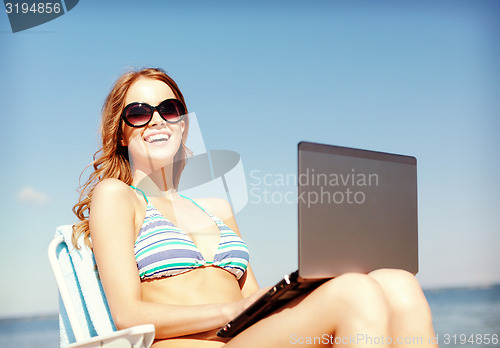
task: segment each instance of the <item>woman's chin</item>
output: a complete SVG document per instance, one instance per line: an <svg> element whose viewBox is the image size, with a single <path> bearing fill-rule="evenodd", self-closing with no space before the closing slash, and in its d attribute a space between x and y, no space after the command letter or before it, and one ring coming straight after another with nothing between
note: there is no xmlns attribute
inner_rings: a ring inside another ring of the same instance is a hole
<svg viewBox="0 0 500 348"><path fill-rule="evenodd" d="M129 158L131 158L134 163L152 163L161 162L163 167L166 164L171 163L178 149L178 146L172 146L176 144L165 142L146 143L146 141L138 146L133 147L129 146Z"/></svg>

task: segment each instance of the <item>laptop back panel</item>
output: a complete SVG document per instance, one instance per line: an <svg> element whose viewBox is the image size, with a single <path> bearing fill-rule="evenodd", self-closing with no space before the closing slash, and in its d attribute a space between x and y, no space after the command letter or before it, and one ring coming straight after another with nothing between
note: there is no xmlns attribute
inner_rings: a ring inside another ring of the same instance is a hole
<svg viewBox="0 0 500 348"><path fill-rule="evenodd" d="M398 268L407 270L414 274L418 272L417 184L416 161L414 157L312 143L302 142L298 146L298 176L299 278L304 279L330 278L348 272L361 272L366 273L379 268Z"/></svg>
<svg viewBox="0 0 500 348"><path fill-rule="evenodd" d="M295 297L316 287L328 279L349 271L368 272L375 269L387 267L405 269L413 273L418 271L416 167L416 160L412 157L305 142L298 144L299 242L299 270L285 277L244 312L220 329L217 334L222 337L232 337Z"/></svg>

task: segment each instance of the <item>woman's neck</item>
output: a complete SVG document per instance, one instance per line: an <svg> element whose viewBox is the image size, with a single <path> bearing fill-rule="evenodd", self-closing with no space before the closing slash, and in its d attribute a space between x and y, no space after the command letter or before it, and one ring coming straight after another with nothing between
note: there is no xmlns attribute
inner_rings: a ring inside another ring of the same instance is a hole
<svg viewBox="0 0 500 348"><path fill-rule="evenodd" d="M172 166L167 166L148 174L145 173L139 169L133 170L133 186L138 188L145 192L148 197L160 196L172 199L177 196L179 196L173 183Z"/></svg>

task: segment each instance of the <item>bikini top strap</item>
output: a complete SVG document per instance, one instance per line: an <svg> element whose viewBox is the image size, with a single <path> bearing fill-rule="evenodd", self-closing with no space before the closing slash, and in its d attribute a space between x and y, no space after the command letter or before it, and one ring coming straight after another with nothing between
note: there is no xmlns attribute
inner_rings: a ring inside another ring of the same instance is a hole
<svg viewBox="0 0 500 348"><path fill-rule="evenodd" d="M208 214L205 210L204 208L203 208L197 203L192 199L191 198L181 194L178 194L182 197L189 200L206 213ZM146 202L149 203L149 202L145 193L140 189L132 185L130 185L130 187L142 193L143 196Z"/></svg>
<svg viewBox="0 0 500 348"><path fill-rule="evenodd" d="M191 198L179 193L180 196L191 201L193 203L206 213L208 214L205 210L204 208L203 208L197 203L192 199Z"/></svg>
<svg viewBox="0 0 500 348"><path fill-rule="evenodd" d="M149 202L146 195L142 190L131 185L130 186L130 187L136 190L141 192L146 202L146 203L150 203Z"/></svg>

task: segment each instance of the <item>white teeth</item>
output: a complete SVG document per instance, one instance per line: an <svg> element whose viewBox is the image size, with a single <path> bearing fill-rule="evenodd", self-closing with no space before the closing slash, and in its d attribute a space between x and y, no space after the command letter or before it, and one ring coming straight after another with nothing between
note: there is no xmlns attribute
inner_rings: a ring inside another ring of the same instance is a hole
<svg viewBox="0 0 500 348"><path fill-rule="evenodd" d="M167 141L169 138L169 136L165 134L157 134L155 135L149 136L145 138L146 141L151 143L156 142L163 141Z"/></svg>

